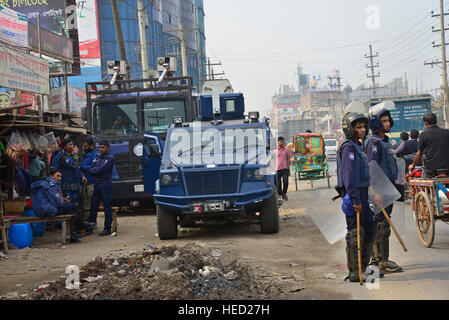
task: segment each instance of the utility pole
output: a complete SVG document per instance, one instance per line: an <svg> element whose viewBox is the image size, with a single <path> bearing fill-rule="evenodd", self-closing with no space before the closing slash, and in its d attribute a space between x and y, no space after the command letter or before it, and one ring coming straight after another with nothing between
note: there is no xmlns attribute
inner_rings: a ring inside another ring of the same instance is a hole
<svg viewBox="0 0 449 320"><path fill-rule="evenodd" d="M118 44L119 48L120 56L120 60L127 61L126 53L123 36L118 9L117 2L117 0L110 0L112 9L113 17ZM126 68L126 79L130 79L128 65Z"/></svg>
<svg viewBox="0 0 449 320"><path fill-rule="evenodd" d="M210 62L210 58L208 58L208 61L206 65L207 65L208 69L208 75L207 75L209 80L215 80L215 76L222 75L226 74L224 72L220 73L214 73L213 66L222 66L221 61L217 63L212 63Z"/></svg>
<svg viewBox="0 0 449 320"><path fill-rule="evenodd" d="M180 33L181 51L182 66L183 72L183 76L187 76L188 74L187 62L186 51L186 47L185 42L183 25L181 21L181 18L179 18L179 27Z"/></svg>
<svg viewBox="0 0 449 320"><path fill-rule="evenodd" d="M141 56L142 74L143 79L149 79L148 62L148 52L146 34L145 18L145 14L143 0L137 0L138 10L138 18L140 37ZM144 88L148 88L149 84L146 82L143 83Z"/></svg>
<svg viewBox="0 0 449 320"><path fill-rule="evenodd" d="M379 57L377 52L376 55L373 55L372 50L372 45L369 45L369 48L370 52L369 56L365 54L365 58L371 59L370 60L370 65L367 64L366 67L367 68L371 69L371 76L367 74L367 78L371 78L372 82L372 86L373 87L369 88L373 90L373 97L376 97L376 88L380 88L378 87L376 87L375 78L380 76L379 72L376 76L374 73L374 68L379 67L379 63L378 62L375 66L374 63L373 58Z"/></svg>
<svg viewBox="0 0 449 320"><path fill-rule="evenodd" d="M444 113L445 128L449 129L449 93L447 75L447 68L446 49L446 45L449 45L445 41L445 31L449 29L449 28L445 28L444 17L449 14L449 13L444 13L444 5L443 0L440 0L440 14L433 14L433 10L431 13L431 17L440 17L440 29L436 30L432 26L432 32L441 32L441 44L437 45L433 44L433 47L441 46L442 57L441 61L433 61L428 63L426 62L423 64L432 66L435 64L440 64L441 62L443 72L442 76L443 94L444 102L443 107Z"/></svg>
<svg viewBox="0 0 449 320"><path fill-rule="evenodd" d="M337 116L337 104L339 105L340 105L341 101L342 94L341 89L342 85L341 84L341 79L340 75L339 70L335 70L334 72L334 76L328 76L330 88L331 100L333 105L331 110L332 112L332 117L334 122L338 122ZM334 87L338 87L337 93L339 97L340 98L334 100ZM332 133L333 130L331 130L330 123L328 124L329 128L329 132ZM333 80L334 80L338 81L336 85L334 85ZM336 105L335 101L339 101Z"/></svg>

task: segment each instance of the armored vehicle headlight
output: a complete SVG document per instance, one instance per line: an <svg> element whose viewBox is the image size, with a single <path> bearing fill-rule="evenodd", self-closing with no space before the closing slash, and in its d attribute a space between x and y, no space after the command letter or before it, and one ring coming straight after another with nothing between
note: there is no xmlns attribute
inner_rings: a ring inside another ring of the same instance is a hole
<svg viewBox="0 0 449 320"><path fill-rule="evenodd" d="M161 177L161 184L163 185L167 185L171 182L172 178L169 174L163 174Z"/></svg>
<svg viewBox="0 0 449 320"><path fill-rule="evenodd" d="M263 177L261 173L261 170L260 169L256 169L254 172L254 178L258 180L262 179Z"/></svg>

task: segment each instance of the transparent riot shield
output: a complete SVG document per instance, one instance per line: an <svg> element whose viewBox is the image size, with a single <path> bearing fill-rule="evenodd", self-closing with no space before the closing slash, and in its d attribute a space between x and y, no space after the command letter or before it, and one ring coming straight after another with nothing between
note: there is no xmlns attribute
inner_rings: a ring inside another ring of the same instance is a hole
<svg viewBox="0 0 449 320"><path fill-rule="evenodd" d="M383 213L381 214L386 215L384 209L392 204L397 200L401 198L401 195L395 186L386 176L376 161L372 160L369 164L369 168L371 179L370 178L369 197L369 201L374 214ZM400 205L393 208L396 214L396 222L399 222L399 231L404 232L404 207L402 203ZM386 218L399 241L404 251L408 251L400 236L398 231L387 215Z"/></svg>
<svg viewBox="0 0 449 320"><path fill-rule="evenodd" d="M377 214L400 198L401 198L401 195L396 188L392 183L386 176L376 161L372 160L369 164L370 177L369 198L369 202L372 206L374 214Z"/></svg>
<svg viewBox="0 0 449 320"><path fill-rule="evenodd" d="M332 201L329 196L328 190L321 190L317 189L314 193L310 195L310 199L305 197L304 199L307 204L307 213L329 243L332 244L345 237L347 230L345 216L341 209L342 203L341 197L338 201Z"/></svg>

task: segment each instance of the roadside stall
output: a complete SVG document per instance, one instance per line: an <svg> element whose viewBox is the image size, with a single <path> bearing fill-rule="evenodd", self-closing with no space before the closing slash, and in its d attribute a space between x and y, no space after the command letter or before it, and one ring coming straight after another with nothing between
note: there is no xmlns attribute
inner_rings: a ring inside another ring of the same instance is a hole
<svg viewBox="0 0 449 320"><path fill-rule="evenodd" d="M79 126L73 121L75 115L62 113L55 117L55 112L43 112L42 116L36 115L34 110L26 110L26 114L0 113L0 217L1 235L4 251L8 253L8 242L3 240L14 237L20 232L20 238L16 247L30 246L30 226L25 226L32 223L32 231L39 227L44 228L44 222L62 221L62 243L69 237L69 220L73 217L70 215L54 217L39 218L31 215L32 209L30 190L23 190L19 180L24 176L29 180L31 158L37 158L45 164L40 176L45 176L48 168L50 154L58 149L57 137L60 139L66 137L76 138L87 134L86 129ZM16 224L21 228L14 227L8 236L8 229ZM7 112L12 110L4 110Z"/></svg>

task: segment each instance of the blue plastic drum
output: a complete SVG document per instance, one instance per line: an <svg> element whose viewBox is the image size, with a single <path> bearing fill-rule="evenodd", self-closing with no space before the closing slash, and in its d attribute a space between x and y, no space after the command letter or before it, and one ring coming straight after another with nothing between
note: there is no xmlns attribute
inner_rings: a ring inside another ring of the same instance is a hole
<svg viewBox="0 0 449 320"><path fill-rule="evenodd" d="M31 246L32 244L33 238L31 224L29 223L26 223L22 224L15 224L10 226L8 234L9 238L9 243L11 243L15 245L19 249Z"/></svg>
<svg viewBox="0 0 449 320"><path fill-rule="evenodd" d="M31 223L32 233L33 233L33 237L40 237L44 236L45 228L45 222L41 222L39 223ZM25 208L24 212L24 216L28 217L29 216L36 216L33 210L34 209L26 208Z"/></svg>

